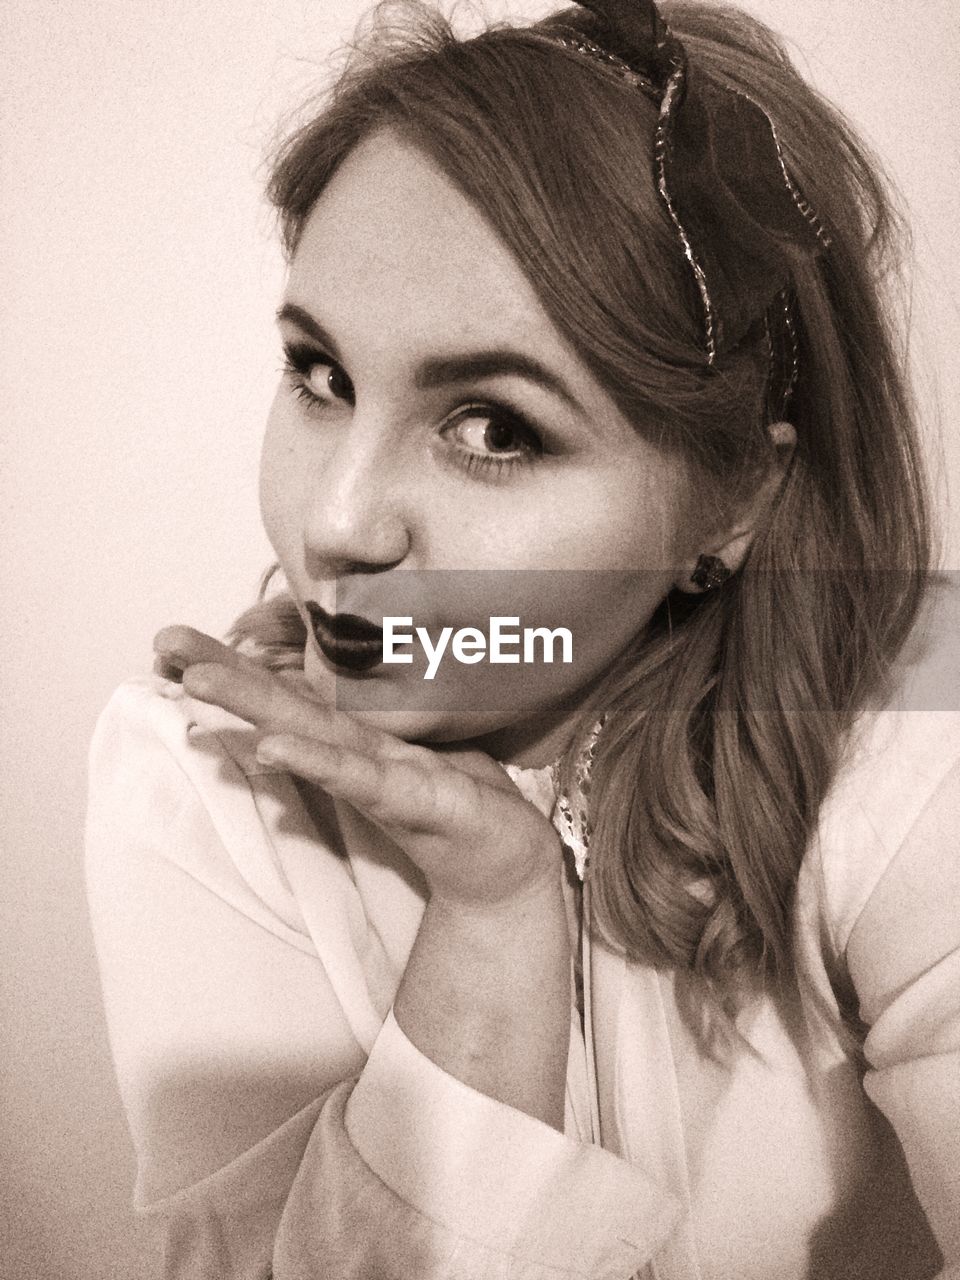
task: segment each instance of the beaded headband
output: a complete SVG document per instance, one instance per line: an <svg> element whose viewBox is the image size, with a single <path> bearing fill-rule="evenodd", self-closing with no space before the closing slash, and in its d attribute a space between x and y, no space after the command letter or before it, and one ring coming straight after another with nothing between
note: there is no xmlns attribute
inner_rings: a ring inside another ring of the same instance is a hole
<svg viewBox="0 0 960 1280"><path fill-rule="evenodd" d="M654 144L654 175L657 188L695 282L701 305L706 363L711 367L763 323L771 368L768 405L777 417L784 411L797 381L799 349L790 264L790 254L817 255L831 244L818 214L804 198L786 163L777 130L766 111L743 90L718 84L689 62L684 46L665 23L652 0L587 0L580 5L598 20L590 34L548 19L540 28L553 41L600 62L632 82L659 106Z"/></svg>

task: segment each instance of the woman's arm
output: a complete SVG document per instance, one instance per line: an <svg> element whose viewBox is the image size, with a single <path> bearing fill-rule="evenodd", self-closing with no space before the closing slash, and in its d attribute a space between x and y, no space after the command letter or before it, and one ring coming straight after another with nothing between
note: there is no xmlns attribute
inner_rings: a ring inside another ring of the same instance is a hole
<svg viewBox="0 0 960 1280"><path fill-rule="evenodd" d="M499 766L482 752L414 746L332 709L309 690L294 687L247 663L188 663L182 678L187 691L249 721L266 733L257 755L309 780L358 809L403 850L428 882L429 902L395 1002L396 1021L429 1058L479 1090L562 1130L570 1013L570 950L561 883L563 869L559 837L547 818L527 801Z"/></svg>
<svg viewBox="0 0 960 1280"><path fill-rule="evenodd" d="M187 741L182 712L140 683L120 690L100 719L91 756L87 876L112 1046L139 1162L137 1204L165 1236L167 1280L213 1275L229 1280L292 1279L359 1280L372 1274L404 1280L545 1280L559 1266L584 1277L626 1278L641 1266L670 1228L676 1209L633 1167L609 1153L577 1143L541 1120L464 1082L420 1051L389 1014L367 1060L268 845L254 858L251 843L265 839L248 783L224 749L214 758ZM548 967L533 973L522 919L510 917L510 931L475 970L482 1009L466 1054L457 1041L455 1020L437 1012L449 998L471 1002L459 937L437 921L438 950L424 946L425 982L413 987L438 1057L451 1048L458 1064L487 1073L480 1082L538 1107L550 1090L522 1051L497 1057L493 1070L476 1059L506 1002L496 984L513 984L517 1003L549 986ZM330 879L323 905L340 920L347 908ZM350 888L349 870L332 850L316 850ZM245 859L275 870L253 886Z"/></svg>
<svg viewBox="0 0 960 1280"><path fill-rule="evenodd" d="M429 903L393 1007L397 1022L411 1041L430 1059L452 1075L482 1093L537 1118L562 1131L570 1017L570 962L567 919L558 875L554 882L495 910L466 910L434 896Z"/></svg>

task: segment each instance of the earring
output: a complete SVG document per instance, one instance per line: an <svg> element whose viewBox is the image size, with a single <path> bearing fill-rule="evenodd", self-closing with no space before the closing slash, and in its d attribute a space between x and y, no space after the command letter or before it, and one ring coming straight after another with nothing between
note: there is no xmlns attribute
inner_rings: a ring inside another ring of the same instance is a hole
<svg viewBox="0 0 960 1280"><path fill-rule="evenodd" d="M690 579L693 584L705 591L710 591L721 585L730 577L732 572L724 563L720 557L709 555L700 555Z"/></svg>

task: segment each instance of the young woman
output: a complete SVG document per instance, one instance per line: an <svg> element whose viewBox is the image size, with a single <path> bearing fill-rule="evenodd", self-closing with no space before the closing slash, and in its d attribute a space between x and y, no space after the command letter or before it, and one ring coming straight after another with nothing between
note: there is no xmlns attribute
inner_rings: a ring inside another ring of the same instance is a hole
<svg viewBox="0 0 960 1280"><path fill-rule="evenodd" d="M87 841L89 894L118 1077L139 1160L136 1205L165 1232L167 1277L451 1280L916 1278L960 1273L960 866L960 715L912 710L930 552L922 473L897 346L879 291L895 229L879 180L847 126L796 74L767 30L734 9L609 1L460 41L428 10L361 47L324 110L285 145L270 182L291 260L278 320L287 362L263 443L261 510L286 585L239 618L225 644L183 625L159 633L155 674L124 682L101 715L92 749Z"/></svg>

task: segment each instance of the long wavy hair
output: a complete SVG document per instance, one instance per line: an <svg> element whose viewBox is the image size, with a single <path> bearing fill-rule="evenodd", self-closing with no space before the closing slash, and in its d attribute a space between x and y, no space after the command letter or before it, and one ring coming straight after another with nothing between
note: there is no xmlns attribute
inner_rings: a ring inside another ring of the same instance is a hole
<svg viewBox="0 0 960 1280"><path fill-rule="evenodd" d="M799 441L779 493L740 570L719 589L700 597L673 592L592 696L561 764L561 783L567 787L581 743L600 711L608 713L593 767L590 801L593 926L626 955L683 974L700 1002L728 1025L753 990L792 979L791 907L800 864L855 717L886 694L894 664L920 609L931 555L925 484L891 286L902 228L879 170L840 114L799 77L773 33L737 9L683 0L662 10L702 73L749 92L775 120L789 169L831 233L832 244L819 260L793 263L802 371L789 408ZM462 39L437 12L418 3L380 5L322 107L278 150L268 187L291 255L315 201L348 152L375 129L389 127L424 151L482 213L516 256L548 314L638 431L681 456L718 510L742 499L773 459L764 404L768 352L761 336L707 369L695 285L653 181L654 103L598 63L540 36L553 20L589 31L591 16L575 8L527 28L499 25ZM268 569L257 604L236 620L228 638L274 668L302 664L306 632L288 592L267 598Z"/></svg>

